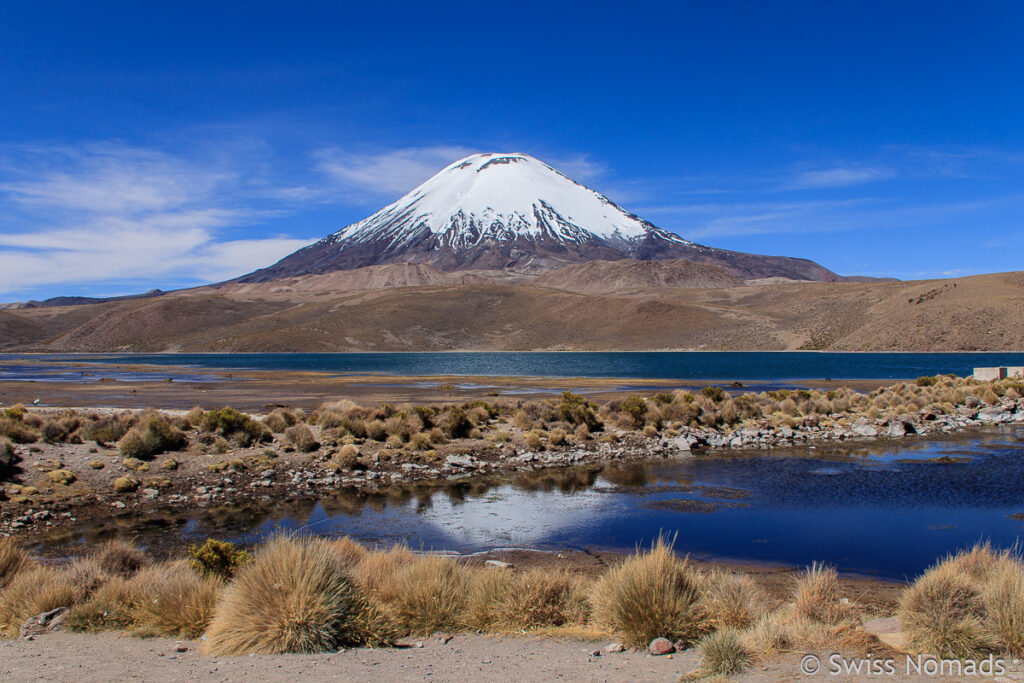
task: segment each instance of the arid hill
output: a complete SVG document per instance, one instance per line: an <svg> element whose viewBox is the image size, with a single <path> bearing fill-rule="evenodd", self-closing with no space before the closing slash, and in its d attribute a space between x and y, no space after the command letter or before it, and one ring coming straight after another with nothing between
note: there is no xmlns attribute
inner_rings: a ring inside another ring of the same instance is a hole
<svg viewBox="0 0 1024 683"><path fill-rule="evenodd" d="M415 286L388 286L389 271L349 272L241 286L187 290L158 297L87 305L0 311L0 349L51 351L333 351L490 350L797 349L943 351L1024 349L1024 273L1016 272L954 279L905 282L787 282L714 288L632 287L638 281L620 273L605 274L604 282L628 282L628 287L598 293L594 279L572 283L571 270L558 277L581 292L558 289L540 279L497 283L481 275L447 274L481 281L422 287L417 278L434 276L418 269L402 271ZM341 290L362 278L375 288ZM635 264L616 262L631 273Z"/></svg>

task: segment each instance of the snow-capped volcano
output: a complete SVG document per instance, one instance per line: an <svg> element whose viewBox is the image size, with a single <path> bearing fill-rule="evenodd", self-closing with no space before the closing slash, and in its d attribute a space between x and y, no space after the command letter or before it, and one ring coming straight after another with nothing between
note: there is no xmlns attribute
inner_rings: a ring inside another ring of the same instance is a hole
<svg viewBox="0 0 1024 683"><path fill-rule="evenodd" d="M477 154L455 162L397 201L368 218L345 228L328 238L351 245L385 240L389 250L398 250L418 242L428 234L436 239L435 250L450 248L461 251L473 248L488 240L511 242L521 238L536 240L547 239L568 244L591 244L600 241L625 247L637 239L653 234L663 239L685 243L681 238L659 229L622 209L602 195L577 183L548 165L526 154Z"/></svg>
<svg viewBox="0 0 1024 683"><path fill-rule="evenodd" d="M733 267L743 277L783 276L798 279L834 279L835 275L811 262L775 257L757 257L700 246L659 228L616 205L606 197L578 183L547 164L525 153L475 154L449 165L411 192L362 221L356 222L289 256L273 266L240 278L245 283L391 263L424 263L446 271L473 269L512 269L525 272L545 271L571 263L595 260L681 258L705 262L737 261L729 256L792 262L786 267ZM823 272L805 272L808 265Z"/></svg>

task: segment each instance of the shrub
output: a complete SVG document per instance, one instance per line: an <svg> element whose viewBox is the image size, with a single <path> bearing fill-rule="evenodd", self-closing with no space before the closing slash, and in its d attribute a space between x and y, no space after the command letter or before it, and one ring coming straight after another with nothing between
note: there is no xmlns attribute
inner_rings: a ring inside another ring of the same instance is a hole
<svg viewBox="0 0 1024 683"><path fill-rule="evenodd" d="M161 462L160 467L162 470L169 471L173 471L178 469L179 463L173 458L166 458Z"/></svg>
<svg viewBox="0 0 1024 683"><path fill-rule="evenodd" d="M474 425L467 415L464 409L460 407L453 407L449 410L445 424L445 430L450 438L464 438L468 436Z"/></svg>
<svg viewBox="0 0 1024 683"><path fill-rule="evenodd" d="M278 409L272 412L263 419L263 424L267 426L272 433L283 433L287 428L296 424L296 416L289 411Z"/></svg>
<svg viewBox="0 0 1024 683"><path fill-rule="evenodd" d="M339 563L328 542L317 539L296 539L280 537L271 541L258 552L254 561L243 568L218 603L206 637L205 647L208 652L222 655L332 652L345 644L357 642L359 638L358 616L362 606L355 582Z"/></svg>
<svg viewBox="0 0 1024 683"><path fill-rule="evenodd" d="M409 440L409 445L412 449L421 451L430 449L432 445L431 440L429 435L422 432L414 433Z"/></svg>
<svg viewBox="0 0 1024 683"><path fill-rule="evenodd" d="M229 407L225 407L220 409L204 413L199 423L200 429L205 432L218 435L235 443L237 447L245 448L257 443L263 443L271 440L272 436L269 430L262 424L254 420L249 416Z"/></svg>
<svg viewBox="0 0 1024 683"><path fill-rule="evenodd" d="M123 476L116 478L113 485L115 491L119 493L126 493L136 491L139 485L139 481L127 476Z"/></svg>
<svg viewBox="0 0 1024 683"><path fill-rule="evenodd" d="M535 431L529 431L523 434L523 438L526 446L532 450L539 450L543 448L543 440L539 433Z"/></svg>
<svg viewBox="0 0 1024 683"><path fill-rule="evenodd" d="M697 580L688 564L675 556L671 544L660 537L649 552L636 554L610 570L596 584L593 595L594 613L596 621L621 634L624 644L635 647L645 646L655 637L665 637L688 645L696 641L708 628L707 617L702 608Z"/></svg>
<svg viewBox="0 0 1024 683"><path fill-rule="evenodd" d="M0 591L23 569L27 567L28 563L27 555L15 542L12 537L4 537L0 539Z"/></svg>
<svg viewBox="0 0 1024 683"><path fill-rule="evenodd" d="M342 447L332 458L327 467L336 472L353 468L358 463L359 452L357 447L351 444Z"/></svg>
<svg viewBox="0 0 1024 683"><path fill-rule="evenodd" d="M109 574L129 578L147 564L147 558L143 552L133 545L120 540L112 540L105 543L95 552L94 556L103 570Z"/></svg>
<svg viewBox="0 0 1024 683"><path fill-rule="evenodd" d="M387 433L385 424L382 420L376 419L366 422L364 428L366 437L376 441L384 441L387 437Z"/></svg>
<svg viewBox="0 0 1024 683"><path fill-rule="evenodd" d="M312 432L305 424L299 423L285 429L285 436L300 452L312 452L318 450L320 446Z"/></svg>
<svg viewBox="0 0 1024 683"><path fill-rule="evenodd" d="M915 384L920 387L925 387L932 386L938 382L938 378L933 376L922 376L915 379Z"/></svg>
<svg viewBox="0 0 1024 683"><path fill-rule="evenodd" d="M105 464L102 460L94 459L89 462L88 465L91 469L96 470L100 470L105 468Z"/></svg>
<svg viewBox="0 0 1024 683"><path fill-rule="evenodd" d="M63 485L69 485L77 480L73 472L67 469L58 469L47 472L47 478L51 483Z"/></svg>
<svg viewBox="0 0 1024 683"><path fill-rule="evenodd" d="M209 538L201 545L191 545L188 550L190 567L199 574L224 579L230 579L238 569L248 563L252 558L252 554L245 550L238 549L230 542Z"/></svg>
<svg viewBox="0 0 1024 683"><path fill-rule="evenodd" d="M985 628L983 606L979 593L968 577L956 571L950 563L940 563L926 572L901 596L899 612L907 645L911 650L942 658L975 659L993 650L995 645Z"/></svg>
<svg viewBox="0 0 1024 683"><path fill-rule="evenodd" d="M742 673L751 665L752 656L735 630L726 628L719 630L707 635L701 639L698 645L701 658L700 673L706 676L717 675L733 675Z"/></svg>
<svg viewBox="0 0 1024 683"><path fill-rule="evenodd" d="M643 398L638 396L630 396L619 402L618 410L628 415L632 423L632 427L639 427L644 424L647 410L647 405Z"/></svg>
<svg viewBox="0 0 1024 683"><path fill-rule="evenodd" d="M726 399L728 395L722 387L716 386L706 386L701 389L700 394L705 397L716 403L720 402Z"/></svg>
<svg viewBox="0 0 1024 683"><path fill-rule="evenodd" d="M147 459L164 452L184 448L187 442L184 434L170 423L164 416L157 413L150 413L143 416L138 424L131 428L122 438L119 444L119 451L123 456L141 459Z"/></svg>
<svg viewBox="0 0 1024 683"><path fill-rule="evenodd" d="M21 422L12 419L8 417L0 418L0 436L5 437L14 443L21 444L35 443L39 437L37 432Z"/></svg>

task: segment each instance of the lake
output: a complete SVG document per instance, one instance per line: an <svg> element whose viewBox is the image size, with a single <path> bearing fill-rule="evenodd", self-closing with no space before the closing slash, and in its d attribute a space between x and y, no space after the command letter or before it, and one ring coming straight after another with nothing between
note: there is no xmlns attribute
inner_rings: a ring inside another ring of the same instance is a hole
<svg viewBox="0 0 1024 683"><path fill-rule="evenodd" d="M389 374L401 376L437 376L442 375L707 380L868 379L901 379L948 373L966 376L977 366L1024 365L1024 353L842 353L818 352L509 352L456 352L448 353L399 353L133 354L0 354L0 379L28 379L26 370L11 370L25 360L43 361L59 366L84 364L152 365L210 370L312 371L342 374L352 373Z"/></svg>
<svg viewBox="0 0 1024 683"><path fill-rule="evenodd" d="M677 550L702 558L801 566L817 561L832 563L843 571L893 579L913 577L939 557L984 539L1006 548L1021 541L1024 522L1024 426L987 429L970 435L899 443L851 444L707 455L677 459L522 473L499 480L462 480L444 485L396 488L382 495L368 495L349 491L217 509L176 510L146 518L113 517L102 524L80 528L64 541L96 540L114 534L134 536L144 543L193 542L209 535L252 543L285 529L334 536L347 534L368 542L404 541L414 548L468 552L505 547L545 549L586 548L628 551L647 545L661 532L675 537Z"/></svg>

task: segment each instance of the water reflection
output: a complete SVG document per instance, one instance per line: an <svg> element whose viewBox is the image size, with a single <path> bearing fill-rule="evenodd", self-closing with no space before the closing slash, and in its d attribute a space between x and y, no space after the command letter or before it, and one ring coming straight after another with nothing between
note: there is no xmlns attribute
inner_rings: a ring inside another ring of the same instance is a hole
<svg viewBox="0 0 1024 683"><path fill-rule="evenodd" d="M1002 547L1016 543L1024 529L1024 522L1011 516L1024 511L1024 428L1009 428L970 438L912 441L904 444L859 444L565 469L468 479L440 484L425 483L396 486L376 495L342 489L316 498L297 498L165 513L139 519L127 515L55 537L50 542L94 542L116 535L130 535L157 546L214 536L252 543L279 531L301 530L327 535L348 534L370 542L407 541L412 547L469 551L500 547L633 549L663 532L676 534L678 549L702 556L803 565L813 560L826 560L846 570L897 578L915 574L943 554L985 538Z"/></svg>

